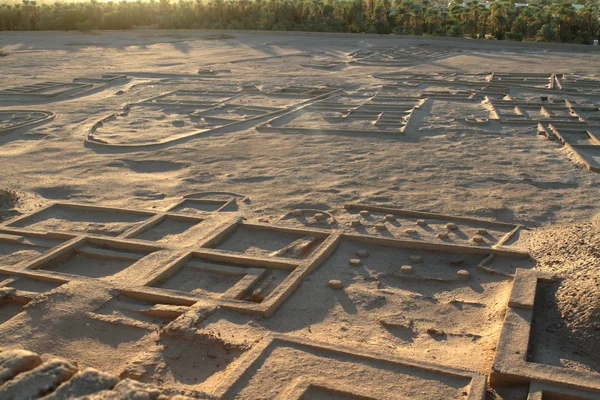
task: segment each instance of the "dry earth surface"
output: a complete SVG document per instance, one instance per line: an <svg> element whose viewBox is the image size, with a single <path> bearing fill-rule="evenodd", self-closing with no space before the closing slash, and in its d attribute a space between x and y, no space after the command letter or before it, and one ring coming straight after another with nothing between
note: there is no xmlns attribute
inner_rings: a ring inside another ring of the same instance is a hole
<svg viewBox="0 0 600 400"><path fill-rule="evenodd" d="M597 207L600 191L600 52L594 48L456 40L333 35L137 31L91 33L1 33L0 148L0 399L124 398L299 399L600 399L600 220Z"/></svg>

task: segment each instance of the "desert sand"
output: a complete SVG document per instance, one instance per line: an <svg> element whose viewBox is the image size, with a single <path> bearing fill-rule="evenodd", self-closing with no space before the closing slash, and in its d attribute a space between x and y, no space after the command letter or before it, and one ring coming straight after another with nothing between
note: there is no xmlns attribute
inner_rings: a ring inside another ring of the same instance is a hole
<svg viewBox="0 0 600 400"><path fill-rule="evenodd" d="M129 398L168 398L175 395L218 399L600 399L600 219L596 202L600 193L600 52L590 47L360 35L179 31L135 31L82 33L34 32L0 34L2 81L0 93L0 398Z"/></svg>

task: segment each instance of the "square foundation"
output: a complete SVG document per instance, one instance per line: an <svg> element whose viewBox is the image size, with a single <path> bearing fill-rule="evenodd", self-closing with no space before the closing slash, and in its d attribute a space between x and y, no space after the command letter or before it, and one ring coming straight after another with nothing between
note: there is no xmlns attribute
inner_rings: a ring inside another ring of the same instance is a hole
<svg viewBox="0 0 600 400"><path fill-rule="evenodd" d="M198 199L185 199L178 203L167 211L174 213L189 214L200 214L221 211L232 201L228 200L199 199Z"/></svg>
<svg viewBox="0 0 600 400"><path fill-rule="evenodd" d="M180 242L190 236L194 236L201 237L201 232L197 229L202 222L202 219L179 216L171 215L165 215L159 222L148 227L128 237L132 237L138 239L151 241L155 241L163 243Z"/></svg>
<svg viewBox="0 0 600 400"><path fill-rule="evenodd" d="M29 261L39 256L53 248L63 243L66 239L51 238L44 234L38 235L30 235L19 232L19 233L4 231L0 231L0 265L9 266Z"/></svg>
<svg viewBox="0 0 600 400"><path fill-rule="evenodd" d="M61 203L57 203L37 212L10 222L8 225L40 231L47 231L77 233L84 233L103 236L117 236L135 227L155 214L148 212L107 208Z"/></svg>
<svg viewBox="0 0 600 400"><path fill-rule="evenodd" d="M257 265L256 260L246 260L240 257L230 257L222 261L216 261L213 255L209 254L192 253L182 258L166 268L162 273L152 279L147 285L153 287L165 289L183 294L191 294L204 297L240 300L255 302L260 302L277 288L282 281L289 275L290 270L274 269L268 264L263 268ZM285 266L293 270L293 265Z"/></svg>
<svg viewBox="0 0 600 400"><path fill-rule="evenodd" d="M222 237L208 244L210 247L227 252L242 254L246 256L261 257L278 257L296 259L306 259L312 254L327 237L329 233L317 230L304 230L266 225L240 223Z"/></svg>
<svg viewBox="0 0 600 400"><path fill-rule="evenodd" d="M92 278L101 278L114 275L128 268L157 249L152 247L104 240L87 238L70 247L66 247L45 259L36 261L29 269L51 271L74 276L82 276Z"/></svg>

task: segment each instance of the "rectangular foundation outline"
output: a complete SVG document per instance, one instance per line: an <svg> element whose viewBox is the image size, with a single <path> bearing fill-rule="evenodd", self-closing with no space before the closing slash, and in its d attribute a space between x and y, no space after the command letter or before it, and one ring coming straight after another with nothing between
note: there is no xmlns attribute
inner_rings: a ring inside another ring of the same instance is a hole
<svg viewBox="0 0 600 400"><path fill-rule="evenodd" d="M581 162L585 165L588 170L595 172L600 173L600 164L589 160L577 149L600 149L600 145L572 145L568 143L564 144L569 147Z"/></svg>
<svg viewBox="0 0 600 400"><path fill-rule="evenodd" d="M95 123L89 130L84 143L91 145L120 148L144 148L177 143L184 141L210 133L214 133L228 130L235 127L250 123L255 124L260 120L266 118L271 118L281 114L286 114L300 108L309 103L327 98L343 90L338 88L332 88L328 91L322 90L323 93L318 94L311 98L309 91L305 92L306 95L298 95L300 101L288 107L269 112L242 120L233 122L206 130L190 133L186 135L174 138L166 139L156 142L149 142L133 144L131 143L108 143L94 139L94 134L99 126L102 126L103 122L115 119L119 116L127 116L131 108L130 105L125 106L122 113L118 114L113 114ZM263 94L277 96L277 92L268 92ZM149 106L143 102L136 105L140 106ZM245 94L243 91L237 95Z"/></svg>
<svg viewBox="0 0 600 400"><path fill-rule="evenodd" d="M482 75L487 75L487 82L467 81L463 81L457 80L445 83L454 86L480 87L482 92L492 90L498 93L506 94L512 88L557 95L574 96L582 97L589 96L596 96L596 93L582 92L579 88L569 89L563 88L560 79L564 78L565 74L559 73L511 73L490 72L479 74L461 74L457 77L465 76ZM378 79L399 81L403 79L406 82L414 82L414 84L403 85L407 87L416 87L426 83L436 85L444 85L444 81L440 81L433 79L428 79L424 74L415 74L401 72L397 73L391 73L373 74L372 76ZM526 84L527 81L520 78L532 78L540 83L547 83L546 87L530 86ZM593 81L580 86L593 89L597 88ZM501 80L495 79L499 77L505 78Z"/></svg>
<svg viewBox="0 0 600 400"><path fill-rule="evenodd" d="M256 127L257 132L290 133L323 134L333 134L366 135L404 135L413 113L415 109L419 109L428 100L425 98L418 98L416 103L410 111L406 112L406 119L403 124L400 124L398 130L393 131L375 130L332 129L319 129L290 126L273 127L272 123L296 113L300 113L314 106L321 110L327 109L320 106L318 99L311 103L303 105L294 109L277 116ZM365 102L355 105L348 105L349 109L365 106L372 108L378 105L384 108L389 107L390 104L374 102L370 104ZM336 96L329 96L328 100ZM370 101L367 97L365 100Z"/></svg>
<svg viewBox="0 0 600 400"><path fill-rule="evenodd" d="M275 225L266 223L246 222L240 218L236 218L235 220L225 226L224 229L217 231L206 237L204 241L200 246L202 248L211 248L215 251L225 254L239 254L229 251L216 249L216 247L234 233L237 228L243 226L252 229L278 232L295 234L300 236L311 235L324 240L333 233L329 230L317 228L310 228L290 227L286 225Z"/></svg>
<svg viewBox="0 0 600 400"><path fill-rule="evenodd" d="M75 91L86 89L88 90L93 89L93 84L89 83L78 83L74 81L70 83L45 82L48 83L53 83L53 85L33 88L29 90L20 91L19 88L23 88L29 86L35 86L33 85L27 85L0 90L0 96L31 96L43 98L54 98ZM65 89L59 92L47 94L45 93L36 93L37 90L43 90L61 87L65 87ZM41 85L42 83L36 85Z"/></svg>
<svg viewBox="0 0 600 400"><path fill-rule="evenodd" d="M518 224L513 224L486 220L468 217L457 216L426 212L415 211L390 207L352 203L348 203L343 206L347 210L365 210L388 213L413 218L426 218L471 223L486 224L499 227L512 228L512 230L499 240L493 247L498 247L509 241L520 229L527 229L523 226Z"/></svg>
<svg viewBox="0 0 600 400"><path fill-rule="evenodd" d="M195 226L205 221L205 218L201 218L184 214L166 213L158 213L150 218L144 221L139 225L127 230L118 236L116 237L119 238L141 240L151 242L155 242L143 239L136 239L136 236L140 235L153 228L154 227L159 225L167 219L170 218L182 221L186 221L194 223Z"/></svg>
<svg viewBox="0 0 600 400"><path fill-rule="evenodd" d="M497 118L491 119L501 123L508 124L538 124L542 123L549 124L569 124L585 126L586 122L575 110L585 110L588 108L574 104L567 100L564 100L564 105L559 103L547 103L541 102L537 103L531 102L511 100L504 100L492 99L485 95L484 103L488 104ZM570 111L570 117L565 119L539 118L519 118L503 117L501 112L499 112L499 106L512 107L518 110L518 114L523 116L521 109L535 109L539 108L543 110L561 110Z"/></svg>
<svg viewBox="0 0 600 400"><path fill-rule="evenodd" d="M161 223L164 219L169 218L199 223L203 222L207 217L204 215L191 215L172 212L167 211L157 212L149 210L140 210L116 207L109 207L67 202L54 202L35 211L5 222L0 225L0 232L4 231L10 233L29 235L50 235L59 239L70 238L77 236L84 236L94 238L125 239L131 242L136 241L150 245L156 245L155 241L148 241L134 237ZM29 220L55 207L78 210L85 212L92 211L146 216L147 218L135 223L135 225L116 236L97 234L93 234L76 231L40 231L26 227L28 226L20 227L16 225ZM183 199L168 207L170 209L182 202L191 199ZM230 199L221 209L231 204L236 200ZM160 243L159 247L169 248L169 245ZM209 214L212 212L206 212L205 214Z"/></svg>
<svg viewBox="0 0 600 400"><path fill-rule="evenodd" d="M244 277L249 275L256 275L257 271L250 271L257 269L271 269L293 271L301 264L298 261L294 262L294 260L257 257L253 257L225 254L207 249L202 249L197 251L187 252L162 268L154 275L141 284L144 286L152 286L158 282L172 277L192 259L195 258L212 262L239 265L246 268L249 272L243 275ZM187 292L171 289L164 289L177 293L184 296L188 296Z"/></svg>
<svg viewBox="0 0 600 400"><path fill-rule="evenodd" d="M569 148L578 160L583 163L588 170L595 172L600 173L600 167L586 159L586 157L582 155L578 149L592 148L600 148L600 140L598 137L588 130L588 128L599 128L599 125L594 125L582 124L581 126L577 125L552 123L548 124L548 130L542 123L538 123L538 134L546 136L548 139L560 141L565 147ZM587 131L587 132L591 140L599 144L584 145L572 144L560 134L560 129L569 130Z"/></svg>
<svg viewBox="0 0 600 400"><path fill-rule="evenodd" d="M85 246L87 244L98 246L111 246L118 249L126 251L137 251L146 252L147 254L138 258L133 262L131 266L151 253L165 249L160 247L124 240L115 240L104 238L85 236L80 236L72 239L56 247L27 263L17 270L42 272L41 276L55 276L59 279L72 280L99 279L76 274L65 273L57 271L48 270L44 270L43 266L62 256L67 254L72 251ZM104 255L100 253L94 255L96 258L119 259L118 256ZM0 267L0 271L4 269Z"/></svg>
<svg viewBox="0 0 600 400"><path fill-rule="evenodd" d="M174 261L168 262L155 271L155 275L133 285L122 285L112 281L115 289L127 295L155 302L175 301L185 304L192 304L199 301L204 303L218 305L231 310L248 313L258 313L266 317L271 316L285 301L311 272L324 262L335 250L343 238L365 243L390 247L408 248L459 253L478 254L490 257L503 256L523 258L528 257L528 253L500 248L483 248L400 239L380 238L368 235L352 234L313 228L297 228L257 223L247 223L237 217L215 229L191 250L180 250ZM260 303L255 303L225 298L215 298L146 286L149 282L173 268L177 268L177 263L182 263L194 254L219 262L233 261L256 268L266 268L289 269L290 273L279 286ZM300 260L274 257L252 257L210 248L233 232L240 225L245 225L260 229L289 232L301 235L310 234L325 239L307 259ZM25 274L29 273L42 279L66 281L88 279L97 279L88 277L38 269L36 268L86 242L114 244L124 249L152 251L169 250L166 246L152 246L153 242L139 241L132 239L95 237L91 236L75 236L66 242L25 265L23 269L16 270ZM15 268L0 268L10 273L15 272ZM62 237L69 236L59 233L54 233Z"/></svg>
<svg viewBox="0 0 600 400"><path fill-rule="evenodd" d="M46 206L39 209L32 213L26 214L20 217L8 221L1 225L0 226L1 227L19 228L24 230L28 227L19 227L15 225L25 222L54 208L62 208L78 210L86 212L90 211L103 212L122 214L128 214L146 216L147 218L136 223L137 225L144 224L149 219L153 217L156 213L151 211L147 211L113 207L108 207L66 202L53 202ZM85 235L80 232L74 231L53 231L55 232L64 233L72 235ZM105 235L108 237L115 237L113 236Z"/></svg>
<svg viewBox="0 0 600 400"><path fill-rule="evenodd" d="M53 259L87 242L94 244L103 243L116 246L125 250L157 251L166 250L174 251L164 263L133 284L123 285L118 282L110 282L114 289L129 296L157 303L172 302L184 305L188 305L200 302L210 305L220 306L235 311L249 313L257 313L269 318L279 308L312 271L322 264L335 250L341 241L345 239L381 246L439 251L487 256L481 264L498 256L523 258L528 257L528 253L502 248L485 248L448 244L442 244L424 241L385 238L368 235L344 233L338 230L282 226L264 223L247 223L239 217L235 217L217 227L192 247L177 250L169 246L154 242L120 237L108 237L88 235L77 235L58 232L36 232L20 228L0 227L0 232L32 234L65 239L65 242L19 268L0 267L0 271L29 275L45 280L67 282L73 280L98 279L83 276L43 270L38 268ZM158 289L147 285L180 265L195 254L202 258L218 262L233 262L253 268L271 268L289 270L290 274L260 303L256 303L223 297L215 298L165 289ZM323 240L306 259L293 259L277 257L254 257L212 248L234 232L240 225L262 230L284 232L300 235L311 235ZM142 212L151 216L140 226L136 227L136 231L149 228L168 216L196 221L202 219L179 214ZM411 215L442 216L442 214L418 213ZM103 207L91 207L103 211L115 209ZM510 224L497 223L503 226L514 226ZM136 232L129 230L128 235ZM86 210L88 206L80 206ZM126 209L122 212L130 212Z"/></svg>
<svg viewBox="0 0 600 400"><path fill-rule="evenodd" d="M383 400L383 399L370 396L366 391L345 385L336 384L334 385L328 382L316 379L308 379L298 378L290 389L280 394L275 400L300 400L310 389L314 387L328 391L333 393L355 397L356 399L363 400Z"/></svg>
<svg viewBox="0 0 600 400"><path fill-rule="evenodd" d="M563 397L561 396L567 396L581 400L600 400L600 394L596 394L581 390L564 387L536 381L531 381L529 388L529 392L527 400L544 400L546 394L552 394L552 399L558 399Z"/></svg>
<svg viewBox="0 0 600 400"><path fill-rule="evenodd" d="M531 326L533 319L533 309L536 289L539 281L551 282L553 280L549 275L530 270L517 269L512 291L492 367L490 377L491 384L495 386L502 386L525 383L529 381L536 381L546 384L551 384L561 387L588 391L600 395L600 373L585 372L549 365L540 364L527 361L528 350L531 333Z"/></svg>
<svg viewBox="0 0 600 400"><path fill-rule="evenodd" d="M167 208L166 212L168 213L182 215L189 215L182 213L178 213L173 210L181 206L187 202L193 203L210 204L223 204L214 211L198 211L198 214L203 214L222 211L233 203L235 203L235 199L223 200L206 199L202 198L198 199L190 198L183 198Z"/></svg>
<svg viewBox="0 0 600 400"><path fill-rule="evenodd" d="M397 357L342 347L280 334L271 333L252 349L238 365L234 368L220 385L211 393L218 398L227 398L234 386L260 358L268 349L281 343L305 347L309 349L326 351L335 354L345 355L407 367L471 380L471 386L467 400L484 400L486 389L486 376L479 373L448 367L436 365L432 363Z"/></svg>
<svg viewBox="0 0 600 400"><path fill-rule="evenodd" d="M439 48L435 50L425 50L413 47L403 48L397 46L392 48L376 48L367 50L371 53L359 58L361 53L366 50L358 50L348 53L353 59L347 63L353 65L373 67L390 67L403 68L413 66L423 63L454 57L461 52L451 49L443 49ZM386 54L395 53L402 58L389 58L385 57ZM372 60L380 55L383 51L385 56Z"/></svg>
<svg viewBox="0 0 600 400"><path fill-rule="evenodd" d="M592 142L594 142L600 146L600 140L593 133L586 129L587 126L578 127L576 126L569 128L562 127L558 128L555 124L549 124L549 127L557 138L564 144L578 145L570 143L569 139L564 136L560 131L562 130L563 132L568 133L568 131L576 131L580 132L582 131L586 132Z"/></svg>

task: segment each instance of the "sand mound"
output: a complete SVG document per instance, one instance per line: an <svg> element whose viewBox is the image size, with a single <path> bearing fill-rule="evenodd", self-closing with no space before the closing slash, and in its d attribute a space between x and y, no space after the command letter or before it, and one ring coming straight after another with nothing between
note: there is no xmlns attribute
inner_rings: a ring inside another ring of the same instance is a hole
<svg viewBox="0 0 600 400"><path fill-rule="evenodd" d="M561 314L569 329L571 338L578 349L584 349L589 354L598 354L600 350L600 275L597 271L596 276L587 278L571 279L566 280L561 284L556 293L557 301Z"/></svg>
<svg viewBox="0 0 600 400"><path fill-rule="evenodd" d="M564 279L544 294L552 297L560 315L555 324L557 333L568 336L570 344L575 353L599 354L600 350L600 218L595 218L592 222L558 227L541 229L533 233L529 240L532 256L537 259L539 268L553 273Z"/></svg>
<svg viewBox="0 0 600 400"><path fill-rule="evenodd" d="M0 189L0 222L10 216L14 215L15 211L15 208L19 201L19 197L15 191L9 190Z"/></svg>

